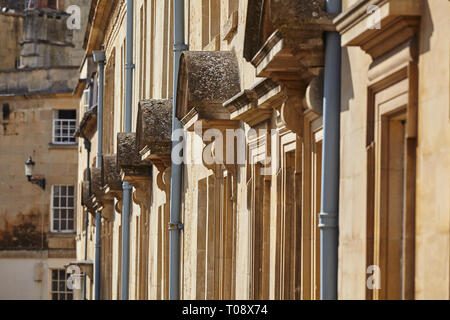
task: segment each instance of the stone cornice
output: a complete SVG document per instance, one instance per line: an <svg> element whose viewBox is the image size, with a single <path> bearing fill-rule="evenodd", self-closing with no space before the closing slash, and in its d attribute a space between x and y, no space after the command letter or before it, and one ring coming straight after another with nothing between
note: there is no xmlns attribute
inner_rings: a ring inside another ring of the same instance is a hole
<svg viewBox="0 0 450 320"><path fill-rule="evenodd" d="M361 0L333 20L342 36L342 46L359 46L375 59L393 49L414 36L417 32L421 14L421 0ZM372 13L371 8L377 9Z"/></svg>
<svg viewBox="0 0 450 320"><path fill-rule="evenodd" d="M86 34L85 45L86 52L89 54L94 50L98 50L103 42L105 34L105 30L114 8L117 5L118 1L104 0L98 0L93 2L91 6L90 19L89 18L90 23Z"/></svg>
<svg viewBox="0 0 450 320"><path fill-rule="evenodd" d="M250 126L253 126L264 121L269 119L272 115L273 111L272 107L268 105L260 105L261 98L268 94L268 93L279 85L269 79L263 79L255 84L254 86L247 90L242 91L223 104L224 107L230 112L232 120L241 120L245 122Z"/></svg>

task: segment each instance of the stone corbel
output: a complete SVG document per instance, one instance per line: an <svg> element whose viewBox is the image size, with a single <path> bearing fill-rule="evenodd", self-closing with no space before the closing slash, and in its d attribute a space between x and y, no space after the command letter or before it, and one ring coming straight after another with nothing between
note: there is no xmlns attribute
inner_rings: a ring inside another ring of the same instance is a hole
<svg viewBox="0 0 450 320"><path fill-rule="evenodd" d="M151 175L151 167L146 163L141 160L141 156L138 150L136 143L136 133L118 133L117 144L117 163L121 171L121 177L124 182L128 182L132 184L134 180L137 180L149 178Z"/></svg>
<svg viewBox="0 0 450 320"><path fill-rule="evenodd" d="M141 156L138 150L135 133L119 133L117 142L118 146L117 158L117 162L121 170L121 177L123 181L128 182L135 188L133 195L133 201L140 206L140 213L144 213L144 219L147 221L148 210L150 206L151 186L151 166L147 163L141 160Z"/></svg>
<svg viewBox="0 0 450 320"><path fill-rule="evenodd" d="M95 215L97 208L96 204L91 196L90 188L90 184L89 181L83 181L82 186L82 191L81 204L85 207L87 211L93 215Z"/></svg>
<svg viewBox="0 0 450 320"><path fill-rule="evenodd" d="M156 179L158 188L166 193L167 200L170 194L170 178L171 156L171 150L172 144L171 140L172 128L172 100L168 99L149 99L140 101L139 106L137 124L136 143L143 162L154 165L159 170ZM170 174L167 176L167 171Z"/></svg>
<svg viewBox="0 0 450 320"><path fill-rule="evenodd" d="M121 214L122 210L122 197L123 199L122 181L120 175L120 171L117 166L116 161L116 155L112 154L113 155L104 155L103 160L104 188L105 194L111 198L115 198L117 201L115 207L115 211Z"/></svg>
<svg viewBox="0 0 450 320"><path fill-rule="evenodd" d="M169 166L157 166L158 171L157 180L157 185L160 190L165 192L166 193L166 197L170 195L171 172L171 167Z"/></svg>
<svg viewBox="0 0 450 320"><path fill-rule="evenodd" d="M289 88L285 88L285 93L286 99L283 103L280 110L281 118L286 127L297 134L299 137L303 137L303 100L305 89L305 87L293 89Z"/></svg>
<svg viewBox="0 0 450 320"><path fill-rule="evenodd" d="M146 179L136 179L131 182L132 186L134 187L134 191L132 196L134 203L140 206L141 212L136 216L142 216L144 220L145 225L147 225L147 219L150 206L151 182L150 176Z"/></svg>
<svg viewBox="0 0 450 320"><path fill-rule="evenodd" d="M234 158L231 163L227 163L226 154L227 156L227 136L226 131L239 129L241 126L239 120L202 120L202 132L195 132L203 137L205 132L210 129L215 129L219 130L223 138L222 143L222 161L216 158L218 155L214 136L211 141L204 142L205 144L202 154L202 161L204 166L213 171L217 181L217 179L223 179L223 171L227 170L228 174L233 177L233 191L232 198L234 202L237 198L236 192L237 188L237 172L238 170L236 145L233 142L234 152ZM206 153L210 159L213 160L213 163L209 163L205 161L205 157Z"/></svg>

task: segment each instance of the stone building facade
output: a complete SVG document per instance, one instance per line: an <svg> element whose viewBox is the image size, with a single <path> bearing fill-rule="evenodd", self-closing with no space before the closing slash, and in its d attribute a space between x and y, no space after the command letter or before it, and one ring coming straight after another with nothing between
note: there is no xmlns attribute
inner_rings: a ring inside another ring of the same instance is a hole
<svg viewBox="0 0 450 320"><path fill-rule="evenodd" d="M323 125L322 114L325 32L338 30L342 37L341 120L338 293L340 299L450 299L450 207L449 198L450 180L449 49L445 34L448 24L449 2L436 0L343 0L343 13L337 16L325 12L325 1L200 0L185 2L186 32L189 49L181 54L175 112L184 129L184 156L182 185L180 294L182 299L320 299L320 237L319 220L321 192ZM92 3L85 41L86 56L81 69L79 92L85 92L80 103L78 174L77 231L77 264L87 275L85 290L87 299L93 298L95 238L94 214L102 213L100 280L101 299L120 299L121 285L123 180L133 185L133 202L130 219L129 299L169 299L169 236L172 104L173 94L173 1L134 0L133 132L124 133L126 18L126 1L97 0ZM99 75L91 57L93 50L104 50L106 54L102 141L98 141L96 99ZM376 270L380 286L368 288L368 280ZM102 165L98 167L95 152L99 143L103 146ZM92 144L90 154L82 145L88 141Z"/></svg>
<svg viewBox="0 0 450 320"><path fill-rule="evenodd" d="M71 299L73 294L65 285L66 278L65 265L76 258L75 246L76 216L75 210L78 199L76 188L78 160L76 140L73 136L77 123L77 110L80 99L72 94L78 82L78 69L84 52L82 47L87 19L81 20L80 29L70 30L66 24L71 15L65 12L64 1L39 1L24 7L24 1L1 1L2 9L0 13L1 42L0 57L0 211L0 299ZM28 182L23 168L30 155L35 163L33 178L38 179L45 178L45 189ZM90 0L77 0L70 3L78 6L82 12L89 8Z"/></svg>

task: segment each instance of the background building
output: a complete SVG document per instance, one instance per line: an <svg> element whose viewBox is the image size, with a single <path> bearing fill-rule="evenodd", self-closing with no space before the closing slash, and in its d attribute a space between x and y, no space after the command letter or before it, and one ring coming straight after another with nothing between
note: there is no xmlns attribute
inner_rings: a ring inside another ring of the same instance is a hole
<svg viewBox="0 0 450 320"><path fill-rule="evenodd" d="M77 83L79 66L84 53L82 47L87 19L86 12L90 4L90 0L75 0L70 2L81 9L81 29L69 29L68 21L71 17L65 10L64 1L29 1L24 5L24 1L3 1L0 16L1 35L0 64L0 260L0 299L71 299L73 295L65 285L66 274L64 266L75 258L76 203L78 198L76 187L77 167L77 144L73 135L76 129L78 100L72 96ZM45 178L45 189L28 182L23 168L30 155L35 163L33 178Z"/></svg>

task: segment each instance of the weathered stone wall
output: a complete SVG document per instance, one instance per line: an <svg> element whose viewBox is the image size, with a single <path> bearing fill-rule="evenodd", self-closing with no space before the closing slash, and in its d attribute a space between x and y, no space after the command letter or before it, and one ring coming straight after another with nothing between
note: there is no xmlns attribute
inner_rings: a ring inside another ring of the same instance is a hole
<svg viewBox="0 0 450 320"><path fill-rule="evenodd" d="M268 177L261 179L254 166L244 165L236 168L236 185L231 205L220 211L219 220L232 208L235 224L232 228L236 246L233 253L234 276L230 281L218 280L222 289L232 282L233 292L232 298L241 299L257 298L258 290L253 288L259 280L265 296L271 299L288 298L318 299L320 295L320 234L319 227L322 139L322 117L302 108L302 128L289 128L280 101L284 96L279 92L263 103L272 111L261 125L254 125L260 129L276 129L281 137L270 140L272 144L278 143L280 168L273 168ZM449 156L448 63L435 63L448 55L448 42L442 40L447 29L445 16L449 4L430 0L425 2L420 29L419 86L416 211L415 298L448 298L449 234ZM370 56L357 47L344 47L342 51L341 151L340 180L339 299L365 299L367 274L367 186L367 105L368 71L372 61ZM209 263L210 246L221 234L205 215L215 204L214 182L219 179L230 181L231 171L225 177L201 164L200 156L205 146L196 132L187 132L185 154L192 163L184 166L182 192L181 277L183 299L215 298L220 294L212 290L209 277L217 268ZM167 299L167 243L165 236L170 195L161 186L159 167L153 166L149 191L150 208L146 211L134 203L132 207L130 246L130 298ZM135 5L135 62L133 104L133 132L136 128L139 102L144 99L168 98L172 96L171 13L170 2L136 0ZM232 51L236 56L239 69L240 90L248 90L248 102L268 97L259 95L255 86L259 80L254 66L244 58L244 43L248 1L192 1L186 4L186 27L191 51ZM104 38L107 58L114 57L114 121L113 150L117 150L117 134L124 129L125 69L125 1L119 1L104 31L92 30ZM121 215L116 209L112 232L112 299L120 299L121 259ZM88 259L94 260L94 227L91 219L88 235ZM77 259L84 259L84 235L78 227ZM82 182L86 161L86 151L80 150L78 182ZM257 270L252 269L257 259L263 260L261 280ZM357 0L342 1L344 10L349 9ZM262 137L247 140L249 150ZM226 204L229 194L222 193L220 200ZM239 125L248 133L250 126L243 122ZM97 142L94 134L92 149L95 154ZM141 274L143 265L148 265L147 274ZM279 251L289 241L288 251ZM142 240L148 231L149 244ZM216 6L205 9L205 2ZM262 244L256 243L256 233Z"/></svg>
<svg viewBox="0 0 450 320"><path fill-rule="evenodd" d="M3 172L0 185L0 229L2 233L0 244L1 249L29 249L66 248L65 240L53 242L47 234L50 230L50 209L52 185L75 185L77 168L76 146L69 149L51 145L52 139L54 109L75 109L77 102L71 98L55 99L9 100L0 99L0 105L8 103L11 112L8 118L0 118L0 165ZM47 187L45 191L28 182L24 174L24 164L30 155L36 163L35 174L46 178ZM73 238L69 240L69 247L74 248Z"/></svg>
<svg viewBox="0 0 450 320"><path fill-rule="evenodd" d="M3 30L1 38L2 40L2 45L0 48L0 55L2 58L0 64L0 70L7 70L16 68L20 54L20 49L19 42L22 37L22 26L23 18L19 16L15 15L9 15L0 13L0 29Z"/></svg>

